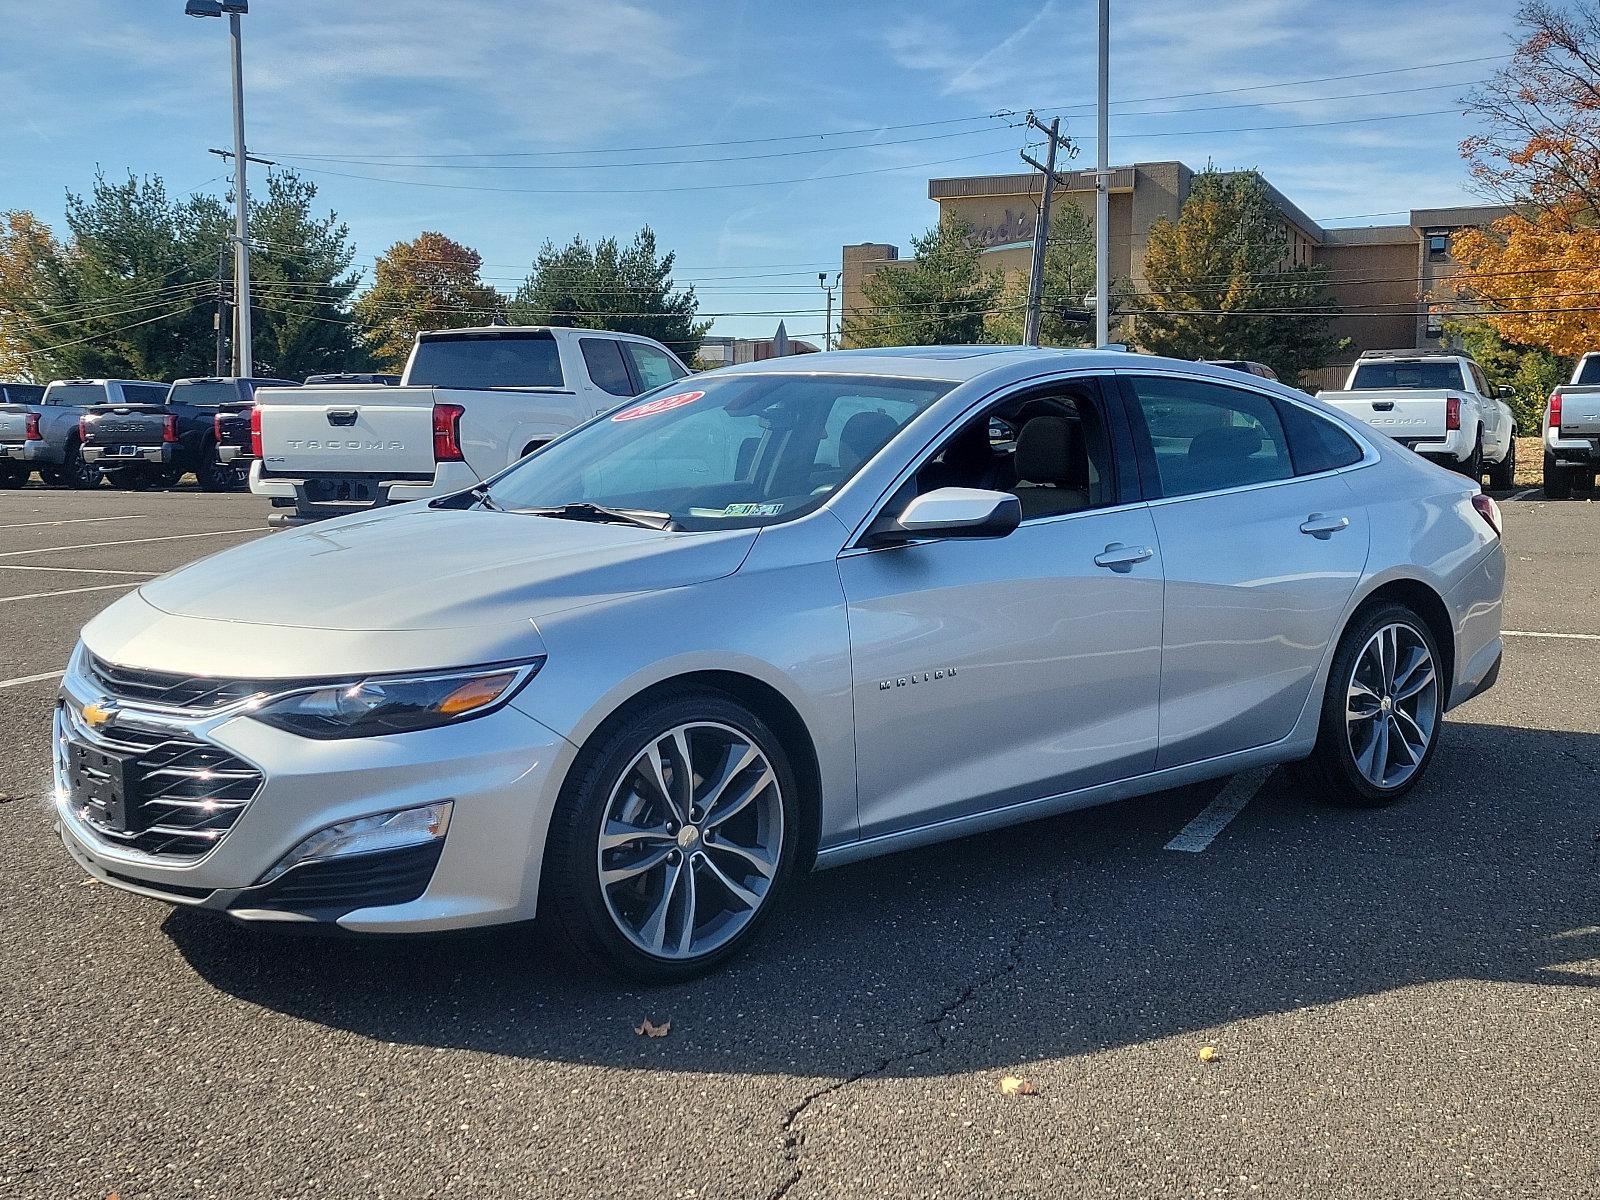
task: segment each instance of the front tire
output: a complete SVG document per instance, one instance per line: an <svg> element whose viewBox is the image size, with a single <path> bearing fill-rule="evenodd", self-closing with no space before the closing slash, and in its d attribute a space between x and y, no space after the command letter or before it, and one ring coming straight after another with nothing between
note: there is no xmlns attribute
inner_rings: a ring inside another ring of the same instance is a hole
<svg viewBox="0 0 1600 1200"><path fill-rule="evenodd" d="M1501 461L1491 466L1488 473L1489 485L1492 489L1509 490L1515 487L1516 449L1516 439L1514 435L1509 440L1507 450Z"/></svg>
<svg viewBox="0 0 1600 1200"><path fill-rule="evenodd" d="M759 717L720 692L696 689L642 707L603 728L581 751L558 800L546 844L540 911L581 962L638 983L668 983L703 974L736 953L754 937L782 894L793 869L798 838L797 785L784 745Z"/></svg>
<svg viewBox="0 0 1600 1200"><path fill-rule="evenodd" d="M1333 660L1324 697L1316 748L1301 770L1326 800L1351 806L1374 807L1396 802L1421 781L1437 747L1448 685L1437 644L1427 623L1408 606L1386 602L1359 614L1343 636Z"/></svg>
<svg viewBox="0 0 1600 1200"><path fill-rule="evenodd" d="M1553 500L1565 500L1570 498L1572 487L1571 468L1558 462L1553 455L1547 452L1544 456L1543 475L1543 491L1546 498Z"/></svg>

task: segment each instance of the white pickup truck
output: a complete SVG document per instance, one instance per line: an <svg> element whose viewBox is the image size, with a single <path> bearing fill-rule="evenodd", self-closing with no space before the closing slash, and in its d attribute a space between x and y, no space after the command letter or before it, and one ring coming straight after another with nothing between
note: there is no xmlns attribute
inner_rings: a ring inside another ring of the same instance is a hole
<svg viewBox="0 0 1600 1200"><path fill-rule="evenodd" d="M1424 456L1438 461L1481 483L1485 471L1493 488L1511 488L1515 480L1515 419L1504 398L1510 389L1492 389L1477 362L1461 354L1396 351L1365 351L1353 366L1344 390L1319 392L1317 397Z"/></svg>
<svg viewBox="0 0 1600 1200"><path fill-rule="evenodd" d="M251 491L294 513L274 513L271 524L291 524L398 502L446 495L474 486L568 430L628 398L689 374L682 362L658 342L631 334L572 328L501 326L419 332L399 386L376 384L260 389L255 396L251 434L255 460L250 471Z"/></svg>
<svg viewBox="0 0 1600 1200"><path fill-rule="evenodd" d="M1568 499L1575 488L1593 494L1600 465L1600 352L1590 352L1581 356L1576 365L1570 383L1556 388L1549 397L1542 422L1543 457L1543 490L1548 499Z"/></svg>

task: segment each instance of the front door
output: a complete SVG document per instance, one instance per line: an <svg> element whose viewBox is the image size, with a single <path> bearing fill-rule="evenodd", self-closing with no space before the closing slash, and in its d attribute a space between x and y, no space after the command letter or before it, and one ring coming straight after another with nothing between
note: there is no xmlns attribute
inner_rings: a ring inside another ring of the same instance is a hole
<svg viewBox="0 0 1600 1200"><path fill-rule="evenodd" d="M1145 773L1156 755L1162 620L1162 562L1151 513L1142 502L1119 503L1100 404L1092 388L1074 395L1026 398L952 437L941 457L919 472L920 490L959 484L1014 491L1023 502L1023 524L1002 539L932 541L868 550L847 550L838 563L848 605L853 665L861 837L873 837ZM902 489L890 504L902 504L915 492Z"/></svg>

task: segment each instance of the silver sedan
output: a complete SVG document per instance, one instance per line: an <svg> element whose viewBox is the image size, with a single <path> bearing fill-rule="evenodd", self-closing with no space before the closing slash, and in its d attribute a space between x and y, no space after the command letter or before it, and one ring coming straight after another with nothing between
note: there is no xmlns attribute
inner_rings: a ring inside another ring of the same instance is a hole
<svg viewBox="0 0 1600 1200"><path fill-rule="evenodd" d="M275 534L147 583L88 624L69 665L55 722L56 818L67 849L96 878L159 899L256 922L332 922L354 931L430 931L541 917L585 960L636 979L681 979L745 946L797 873L1270 764L1293 763L1329 799L1364 806L1397 800L1425 776L1446 711L1492 684L1499 668L1503 560L1496 507L1475 487L1287 387L1218 368L1123 353L946 347L785 358L683 380L603 414L472 491Z"/></svg>

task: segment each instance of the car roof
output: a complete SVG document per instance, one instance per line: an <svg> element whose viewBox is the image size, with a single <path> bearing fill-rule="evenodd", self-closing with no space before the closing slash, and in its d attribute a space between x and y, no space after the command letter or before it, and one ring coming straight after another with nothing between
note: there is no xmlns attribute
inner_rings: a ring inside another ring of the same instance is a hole
<svg viewBox="0 0 1600 1200"><path fill-rule="evenodd" d="M881 375L905 378L924 378L961 384L991 374L1018 377L1055 370L1125 371L1174 369L1236 382L1238 373L1201 362L1160 357L1123 350L1081 349L995 345L895 347L810 353L763 360L716 369L717 375L774 373L813 374L825 373Z"/></svg>

